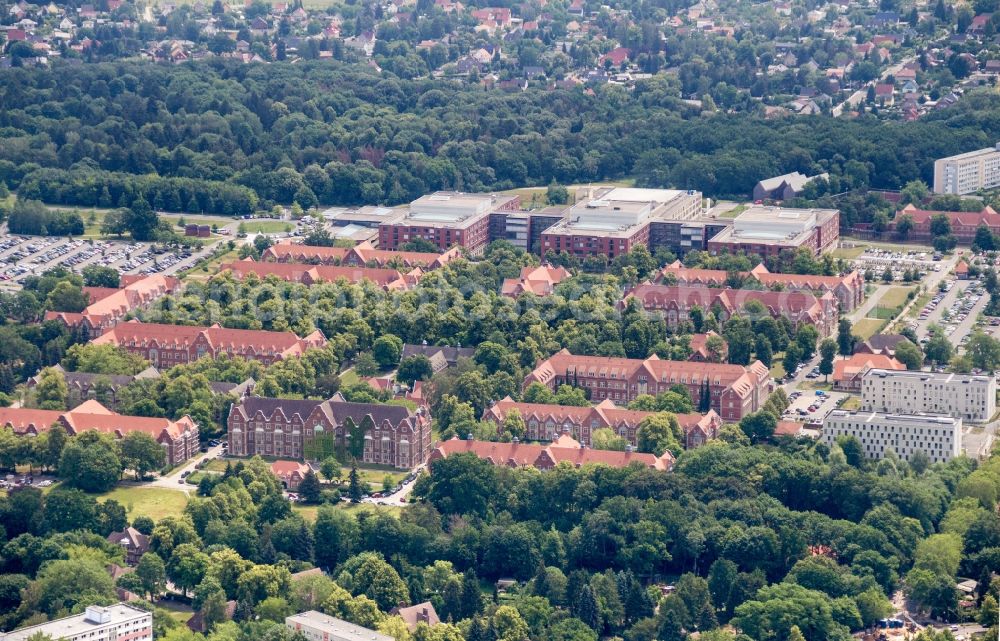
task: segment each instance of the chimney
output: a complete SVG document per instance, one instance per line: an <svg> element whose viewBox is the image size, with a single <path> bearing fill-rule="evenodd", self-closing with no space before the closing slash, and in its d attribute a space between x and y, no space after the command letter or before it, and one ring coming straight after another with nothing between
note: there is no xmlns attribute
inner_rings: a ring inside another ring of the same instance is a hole
<svg viewBox="0 0 1000 641"><path fill-rule="evenodd" d="M470 431L467 435L466 440L470 441L474 440L473 434Z"/></svg>

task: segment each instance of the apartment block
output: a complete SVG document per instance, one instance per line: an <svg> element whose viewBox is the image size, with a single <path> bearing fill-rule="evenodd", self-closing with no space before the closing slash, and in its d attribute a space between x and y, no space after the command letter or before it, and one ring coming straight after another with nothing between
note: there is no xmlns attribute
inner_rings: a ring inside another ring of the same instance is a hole
<svg viewBox="0 0 1000 641"><path fill-rule="evenodd" d="M822 434L822 441L829 445L834 443L839 436L854 436L860 441L865 456L872 459L882 459L890 448L904 460L909 460L918 450L926 454L933 463L946 462L961 454L962 418L936 414L893 414L878 412L849 412L842 410L834 410L825 419Z"/></svg>
<svg viewBox="0 0 1000 641"><path fill-rule="evenodd" d="M505 240L511 243L516 247L525 251L539 254L541 234L551 226L561 221L567 209L565 206L552 206L536 211L497 211L490 214L489 221L489 241Z"/></svg>
<svg viewBox="0 0 1000 641"><path fill-rule="evenodd" d="M968 421L983 422L990 420L996 411L997 381L991 376L982 376L914 371L894 371L882 369L871 369L864 375L861 386L862 396L862 409L866 411L897 413L931 413L963 418Z"/></svg>
<svg viewBox="0 0 1000 641"><path fill-rule="evenodd" d="M933 192L940 194L964 195L979 191L1000 187L1000 142L995 146L936 160L934 164Z"/></svg>
<svg viewBox="0 0 1000 641"><path fill-rule="evenodd" d="M300 633L309 641L393 641L392 637L380 633L316 611L312 610L286 617L285 622L287 629Z"/></svg>
<svg viewBox="0 0 1000 641"><path fill-rule="evenodd" d="M771 377L768 368L758 360L748 366L699 362L662 360L654 355L644 360L609 357L575 355L564 349L539 363L523 382L525 388L533 382L538 382L553 390L563 384L580 387L587 391L595 404L608 398L617 404L625 405L644 393L653 395L670 390L673 385L682 385L687 387L695 405L712 409L725 421L734 421L761 408L769 397Z"/></svg>
<svg viewBox="0 0 1000 641"><path fill-rule="evenodd" d="M88 606L84 613L63 618L23 628L7 633L0 633L0 641L26 641L37 634L40 638L49 637L55 641L153 641L152 613L123 603L109 606Z"/></svg>
<svg viewBox="0 0 1000 641"><path fill-rule="evenodd" d="M497 211L514 211L519 209L520 197L491 194L474 194L455 192L436 192L413 201L404 217L398 221L379 224L379 248L386 250L397 250L410 241L422 239L434 244L443 252L457 245L473 256L480 255L489 242L490 214Z"/></svg>

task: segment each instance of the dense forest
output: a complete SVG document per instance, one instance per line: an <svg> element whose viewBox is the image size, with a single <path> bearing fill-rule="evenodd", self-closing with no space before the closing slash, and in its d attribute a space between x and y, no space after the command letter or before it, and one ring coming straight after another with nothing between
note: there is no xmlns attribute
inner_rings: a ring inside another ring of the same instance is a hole
<svg viewBox="0 0 1000 641"><path fill-rule="evenodd" d="M634 176L641 185L700 189L708 196L746 195L760 179L790 171L829 172L841 190L862 188L899 189L914 178L930 182L934 158L993 144L1000 135L1000 111L991 92L969 95L960 104L913 123L885 122L869 116L853 120L813 117L766 119L747 113L702 115L681 100L681 86L669 76L658 75L629 91L613 85L510 93L439 80L407 80L356 65L312 62L252 66L215 61L177 66L113 63L46 69L6 69L0 75L0 178L21 196L58 204L127 207L142 196L154 209L239 215L276 203L323 204L402 203L439 188L482 192L529 185L598 181Z"/></svg>

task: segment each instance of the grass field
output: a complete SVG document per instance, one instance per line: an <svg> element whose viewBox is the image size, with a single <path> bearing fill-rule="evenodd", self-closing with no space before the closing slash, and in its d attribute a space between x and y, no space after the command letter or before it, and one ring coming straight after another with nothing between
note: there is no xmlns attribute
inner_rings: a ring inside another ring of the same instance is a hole
<svg viewBox="0 0 1000 641"><path fill-rule="evenodd" d="M206 466L201 469L208 471L220 472L224 472L227 466L227 461L222 459L216 458L212 458Z"/></svg>
<svg viewBox="0 0 1000 641"><path fill-rule="evenodd" d="M923 307L926 306L933 296L931 292L925 292L925 293L917 297L913 304L908 312L907 316L914 317L918 316Z"/></svg>
<svg viewBox="0 0 1000 641"><path fill-rule="evenodd" d="M886 325L886 321L881 319L866 318L857 321L853 325L853 334L864 340L866 340L878 332Z"/></svg>
<svg viewBox="0 0 1000 641"><path fill-rule="evenodd" d="M831 252L831 256L836 259L852 260L857 258L867 249L867 245L856 245L855 247L847 248L839 248Z"/></svg>
<svg viewBox="0 0 1000 641"><path fill-rule="evenodd" d="M337 508L349 512L367 512L371 514L383 513L387 513L398 518L402 509L401 507L395 506L378 505L367 503L360 503L356 504L343 501L334 506ZM303 505L296 502L293 506L293 510L301 515L310 522L315 521L318 513L319 506L313 505Z"/></svg>
<svg viewBox="0 0 1000 641"><path fill-rule="evenodd" d="M218 273L218 269L221 264L225 262L230 262L238 259L238 250L232 250L208 261L201 267L193 267L178 274L183 279L189 281L206 282Z"/></svg>
<svg viewBox="0 0 1000 641"><path fill-rule="evenodd" d="M251 220L240 222L239 228L242 232L249 233L263 233L267 234L289 232L294 230L295 224L289 221L273 220Z"/></svg>
<svg viewBox="0 0 1000 641"><path fill-rule="evenodd" d="M907 302L907 298L909 294L913 289L912 287L891 287L879 301L878 306L884 308L896 308L902 306Z"/></svg>
<svg viewBox="0 0 1000 641"><path fill-rule="evenodd" d="M344 372L340 375L341 386L346 386L353 385L360 382L360 378L353 369L351 369Z"/></svg>
<svg viewBox="0 0 1000 641"><path fill-rule="evenodd" d="M770 375L776 379L782 379L787 374L783 366L783 353L773 355L772 360L772 365L770 369Z"/></svg>
<svg viewBox="0 0 1000 641"><path fill-rule="evenodd" d="M167 611L174 620L185 626L194 613L191 606L169 600L162 600L155 603L156 607Z"/></svg>
<svg viewBox="0 0 1000 641"><path fill-rule="evenodd" d="M856 396L848 396L845 400L838 408L848 411L856 411L861 409L861 401L860 397Z"/></svg>
<svg viewBox="0 0 1000 641"><path fill-rule="evenodd" d="M114 499L125 507L130 519L140 515L148 516L157 521L167 516L176 516L181 515L188 500L188 496L180 491L163 488L153 487L121 486L99 497L98 500Z"/></svg>

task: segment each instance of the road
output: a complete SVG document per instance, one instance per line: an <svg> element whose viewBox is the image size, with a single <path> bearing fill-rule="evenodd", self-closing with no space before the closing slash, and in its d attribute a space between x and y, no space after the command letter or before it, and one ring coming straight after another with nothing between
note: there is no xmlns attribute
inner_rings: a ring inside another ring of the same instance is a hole
<svg viewBox="0 0 1000 641"><path fill-rule="evenodd" d="M400 507L406 504L409 496L412 491L414 485L420 476L420 472L425 468L422 464L414 470L415 476L411 481L404 483L399 491L390 496L377 499L369 499L365 502L373 503L378 505L395 506Z"/></svg>
<svg viewBox="0 0 1000 641"><path fill-rule="evenodd" d="M915 57L911 56L885 69L880 76L878 80L885 80L888 76L897 74L906 65L914 61ZM875 83L872 81L863 86L852 94L845 102L849 103L854 108L866 98L868 87ZM843 102L832 109L832 113L833 117L839 117L843 112Z"/></svg>
<svg viewBox="0 0 1000 641"><path fill-rule="evenodd" d="M217 457L221 455L223 450L222 444L208 449L206 453L200 453L182 465L176 468L166 475L157 477L155 480L142 484L153 487L159 487L182 491L189 494L193 492L197 486L189 484L185 482L181 483L181 478L184 473L189 471L194 472L197 468L198 464L203 460Z"/></svg>

